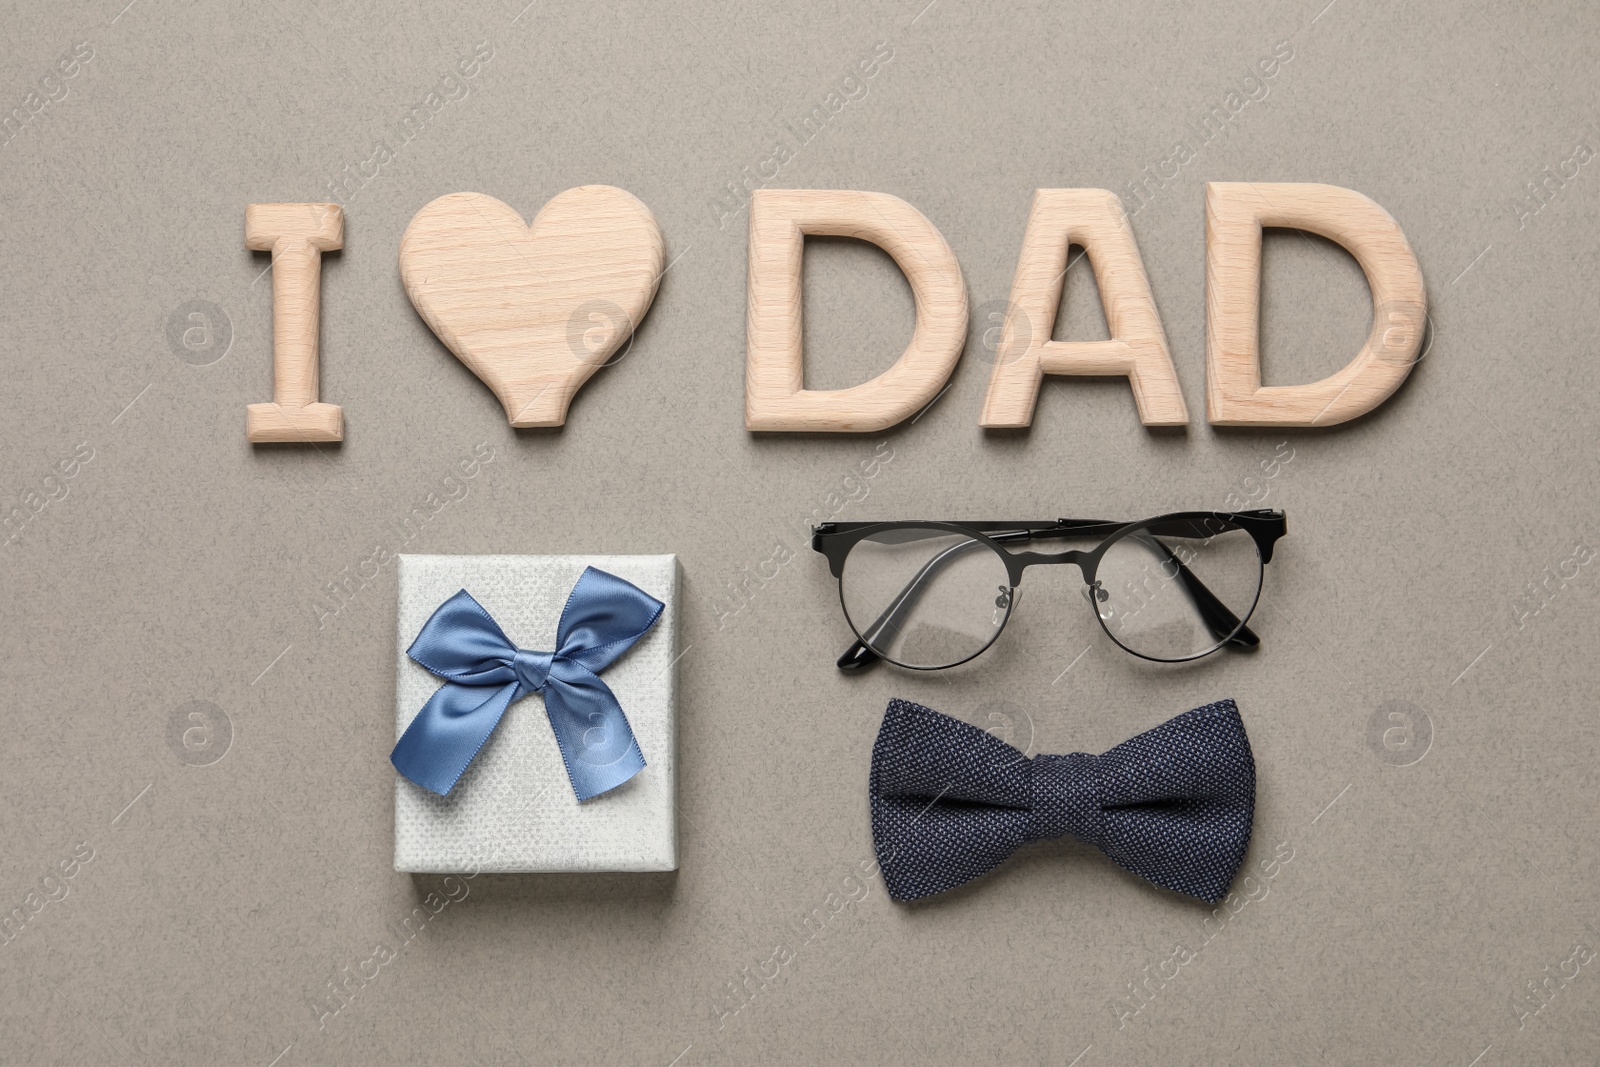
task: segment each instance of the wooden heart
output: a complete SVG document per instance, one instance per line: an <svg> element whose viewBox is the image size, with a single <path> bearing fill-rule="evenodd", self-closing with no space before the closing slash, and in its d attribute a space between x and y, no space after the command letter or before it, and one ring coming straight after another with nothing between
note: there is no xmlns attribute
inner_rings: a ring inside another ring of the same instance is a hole
<svg viewBox="0 0 1600 1067"><path fill-rule="evenodd" d="M591 375L617 352L650 307L663 269L665 245L650 209L628 192L611 186L591 185L568 189L550 200L528 226L517 211L494 197L460 192L435 199L415 214L401 240L399 258L400 277L412 304L441 341L498 396L513 427L562 426L572 397Z"/></svg>

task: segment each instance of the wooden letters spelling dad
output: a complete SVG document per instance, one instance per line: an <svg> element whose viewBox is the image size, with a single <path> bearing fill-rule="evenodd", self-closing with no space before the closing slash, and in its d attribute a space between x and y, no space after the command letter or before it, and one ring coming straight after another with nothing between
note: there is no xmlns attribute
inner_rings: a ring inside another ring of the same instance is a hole
<svg viewBox="0 0 1600 1067"><path fill-rule="evenodd" d="M1206 418L1212 425L1312 427L1338 424L1373 410L1397 389L1418 357L1427 322L1425 286L1417 261L1396 221L1361 193L1324 184L1240 182L1206 186ZM761 189L750 200L745 423L752 431L877 432L908 419L939 395L964 350L968 324L968 296L956 257L936 227L907 201L877 192ZM512 427L561 426L575 392L616 353L648 310L664 267L664 240L650 209L629 193L610 186L582 186L558 194L527 224L515 209L489 196L460 192L434 200L415 214L400 243L399 274L413 306L443 343L495 392ZM1190 420L1136 241L1118 196L1104 189L1036 190L979 422L986 428L1028 427L1044 374L1127 377L1144 425L1184 425ZM1262 227L1291 227L1322 235L1347 249L1364 270L1374 303L1371 332L1354 358L1336 374L1306 385L1263 385L1258 346ZM246 245L273 253L275 399L248 408L247 436L253 442L336 441L342 438L342 409L317 400L320 255L343 244L343 209L332 204L253 204L246 211ZM850 236L882 247L904 272L915 299L915 331L900 358L880 375L847 389L804 389L800 270L805 235ZM1051 340L1072 245L1083 246L1095 276L1110 337L1102 341Z"/></svg>

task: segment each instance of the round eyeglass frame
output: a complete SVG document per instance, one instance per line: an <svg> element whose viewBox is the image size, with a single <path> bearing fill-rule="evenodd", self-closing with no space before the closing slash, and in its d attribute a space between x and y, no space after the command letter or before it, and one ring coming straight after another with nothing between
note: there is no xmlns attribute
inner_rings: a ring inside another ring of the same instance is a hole
<svg viewBox="0 0 1600 1067"><path fill-rule="evenodd" d="M927 671L951 669L971 661L986 652L1003 633L1015 608L1024 570L1035 564L1071 563L1077 566L1091 598L1097 590L1097 569L1106 552L1115 544L1138 531L1166 522L1199 521L1221 524L1216 533L1239 530L1251 536L1257 552L1256 590L1248 608L1229 632L1203 651L1177 658L1154 656L1130 647L1110 631L1095 602L1089 605L1102 631L1118 648L1149 662L1170 663L1192 662L1210 655L1238 638L1254 615L1263 588L1265 563L1270 562L1274 543L1286 531L1283 513L1265 510L1253 512L1192 511L1171 513L1126 523L1085 520L977 524L926 520L820 525L814 530L813 547L826 555L838 580L841 611L861 646L877 658L909 670ZM844 563L857 544L878 532L897 529L923 529L959 534L983 546L1003 560L1010 584L1005 616L988 641L965 658L943 665L909 665L882 651L861 634L844 600ZM1067 550L1055 553L1008 551L994 533L1018 544L1064 535L1092 536L1089 529L1110 531L1097 547L1087 550ZM842 534L854 535L842 548L825 544L825 538ZM1252 648L1257 643L1252 634L1246 643Z"/></svg>

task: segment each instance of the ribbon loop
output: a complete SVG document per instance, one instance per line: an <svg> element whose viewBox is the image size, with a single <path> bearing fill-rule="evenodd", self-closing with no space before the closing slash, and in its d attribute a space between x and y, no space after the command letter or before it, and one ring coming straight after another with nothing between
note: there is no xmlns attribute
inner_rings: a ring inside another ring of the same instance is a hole
<svg viewBox="0 0 1600 1067"><path fill-rule="evenodd" d="M597 672L611 665L657 622L665 605L627 581L589 566L575 583L558 624L557 652L532 651L516 647L484 608L463 589L437 608L407 652L413 660L445 680L409 725L391 752L391 762L405 778L435 793L447 796L495 729L509 704L530 692L542 692L547 714L577 799L585 800L625 783L647 765L619 702Z"/></svg>
<svg viewBox="0 0 1600 1067"><path fill-rule="evenodd" d="M657 622L665 606L625 580L589 566L576 584L564 608L558 629L556 656L578 662L596 674L603 672Z"/></svg>

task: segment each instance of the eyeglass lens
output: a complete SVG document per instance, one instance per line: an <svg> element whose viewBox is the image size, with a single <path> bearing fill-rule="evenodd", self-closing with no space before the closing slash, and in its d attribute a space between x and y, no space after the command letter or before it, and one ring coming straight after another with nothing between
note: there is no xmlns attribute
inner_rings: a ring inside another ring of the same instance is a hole
<svg viewBox="0 0 1600 1067"><path fill-rule="evenodd" d="M1107 633L1126 650L1152 659L1174 661L1196 658L1218 648L1237 632L1254 609L1261 584L1262 564L1254 539L1244 530L1218 519L1192 523L1158 523L1125 533L1107 547L1095 571L1094 606Z"/></svg>
<svg viewBox="0 0 1600 1067"><path fill-rule="evenodd" d="M907 667L929 669L951 666L976 656L992 643L1009 615L1013 594L1006 563L989 544L961 533L931 528L897 528L864 538L852 548L841 571L841 602L852 627L865 644L883 658Z"/></svg>

